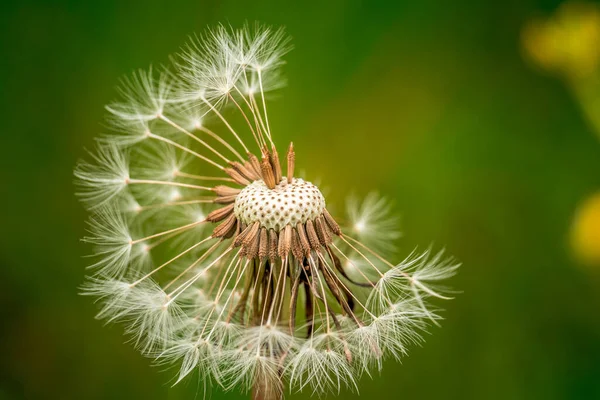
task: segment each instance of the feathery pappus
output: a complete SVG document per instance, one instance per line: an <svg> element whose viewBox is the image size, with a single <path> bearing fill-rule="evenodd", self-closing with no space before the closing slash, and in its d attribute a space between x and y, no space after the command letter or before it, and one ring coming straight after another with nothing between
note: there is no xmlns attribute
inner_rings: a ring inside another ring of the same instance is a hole
<svg viewBox="0 0 600 400"><path fill-rule="evenodd" d="M283 30L259 25L235 29L220 26L192 40L165 68L139 71L121 82L121 100L107 107L111 132L99 138L97 148L75 168L78 195L90 212L88 242L94 246L92 272L84 286L84 294L95 296L101 307L98 317L122 323L140 351L160 364L176 364L180 368L176 382L195 372L205 384L252 392L253 399L279 399L285 391L307 390L318 396L347 387L356 391L358 378L380 368L385 357L402 358L410 345L421 343L425 328L441 319L429 303L431 298L449 299L447 289L440 283L454 274L459 265L441 253L415 252L400 262L388 261L400 234L388 201L373 192L363 201L355 199L347 204L347 216L333 216L319 187L295 175L296 154L292 143L279 151L267 112L267 94L283 86L282 58L290 49L290 40Z"/></svg>

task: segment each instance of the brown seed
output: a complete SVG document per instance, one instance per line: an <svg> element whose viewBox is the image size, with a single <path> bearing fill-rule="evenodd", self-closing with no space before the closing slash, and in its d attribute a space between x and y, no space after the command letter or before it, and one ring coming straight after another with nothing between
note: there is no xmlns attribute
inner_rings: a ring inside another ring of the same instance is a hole
<svg viewBox="0 0 600 400"><path fill-rule="evenodd" d="M260 230L260 242L259 246L258 255L261 261L265 259L267 257L268 253L268 247L269 243L268 238L268 232L266 228L262 227Z"/></svg>
<svg viewBox="0 0 600 400"><path fill-rule="evenodd" d="M269 189L273 189L276 185L274 173L270 162L269 161L268 157L263 157L261 164L261 168L263 179L265 183Z"/></svg>
<svg viewBox="0 0 600 400"><path fill-rule="evenodd" d="M253 228L254 225L249 225L244 227L245 224L241 223L241 232L236 238L234 241L233 246L236 247L241 246L243 241ZM258 222L255 223L258 224Z"/></svg>
<svg viewBox="0 0 600 400"><path fill-rule="evenodd" d="M310 244L308 240L304 226L300 223L298 223L296 227L296 231L298 232L298 235L303 252L304 256L308 257L310 253Z"/></svg>
<svg viewBox="0 0 600 400"><path fill-rule="evenodd" d="M224 204L233 203L235 200L237 196L238 195L232 195L228 196L218 197L212 201L219 204Z"/></svg>
<svg viewBox="0 0 600 400"><path fill-rule="evenodd" d="M245 254L247 258L251 259L255 258L258 254L259 250L260 239L260 235L256 234L251 242L250 241L247 245L243 245L243 249L244 247L246 249Z"/></svg>
<svg viewBox="0 0 600 400"><path fill-rule="evenodd" d="M257 176L252 171L247 169L244 165L239 162L235 161L230 161L229 164L241 175L247 179L251 181L256 180Z"/></svg>
<svg viewBox="0 0 600 400"><path fill-rule="evenodd" d="M291 233L292 229L290 225L286 225L286 226L280 233L278 247L278 254L281 259L284 259L289 254L291 247Z"/></svg>
<svg viewBox="0 0 600 400"><path fill-rule="evenodd" d="M290 145L288 149L287 158L287 179L288 183L292 183L293 181L293 177L295 165L295 154L293 146L293 143L290 143Z"/></svg>
<svg viewBox="0 0 600 400"><path fill-rule="evenodd" d="M327 224L331 230L335 235L340 236L342 235L341 229L337 223L327 210L328 209L324 209L323 212L323 216Z"/></svg>
<svg viewBox="0 0 600 400"><path fill-rule="evenodd" d="M221 185L217 185L219 186L216 186L212 189L217 195L222 197L225 196L238 195L241 191L241 189L229 187L230 186Z"/></svg>
<svg viewBox="0 0 600 400"><path fill-rule="evenodd" d="M291 249L292 253L296 259L301 260L304 256L304 252L302 247L300 241L299 235L296 229L292 229L292 245Z"/></svg>
<svg viewBox="0 0 600 400"><path fill-rule="evenodd" d="M254 167L250 161L246 161L243 165L253 176L253 180L257 180L261 178L260 173L260 171L257 172L254 168Z"/></svg>
<svg viewBox="0 0 600 400"><path fill-rule="evenodd" d="M248 153L249 162L257 176L262 177L261 165L259 160L258 157L251 153Z"/></svg>
<svg viewBox="0 0 600 400"><path fill-rule="evenodd" d="M315 225L317 234L319 238L320 243L324 246L327 246L332 240L330 232L329 232L327 227L326 227L322 217L320 216L315 219Z"/></svg>
<svg viewBox="0 0 600 400"><path fill-rule="evenodd" d="M230 214L233 212L234 204L231 204L224 207L215 210L208 214L206 218L207 221L212 222L218 222L224 219Z"/></svg>
<svg viewBox="0 0 600 400"><path fill-rule="evenodd" d="M278 246L278 236L274 229L270 229L269 232L269 258L272 262L277 258Z"/></svg>
<svg viewBox="0 0 600 400"><path fill-rule="evenodd" d="M310 243L311 248L315 250L319 248L320 248L320 242L318 236L316 232L313 224L311 220L306 221L306 231L309 243Z"/></svg>
<svg viewBox="0 0 600 400"><path fill-rule="evenodd" d="M235 226L236 221L236 217L233 213L227 217L224 221L224 222L217 226L213 231L213 232L212 236L216 238L217 237L222 237L226 235L230 230L231 228Z"/></svg>
<svg viewBox="0 0 600 400"><path fill-rule="evenodd" d="M276 150L275 146L272 146L272 150L270 153L270 161L272 165L276 184L280 182L282 177L282 173L281 166L278 154Z"/></svg>
<svg viewBox="0 0 600 400"><path fill-rule="evenodd" d="M223 239L228 239L232 238L236 233L237 235L238 231L239 223L237 219L236 219L235 223L223 237Z"/></svg>
<svg viewBox="0 0 600 400"><path fill-rule="evenodd" d="M242 243L245 247L246 246L253 242L258 235L260 225L258 221L256 221L251 225L250 230L246 236L247 237L243 238Z"/></svg>
<svg viewBox="0 0 600 400"><path fill-rule="evenodd" d="M250 184L250 182L239 173L232 168L224 168L223 171L229 175L232 178L239 184L245 186Z"/></svg>

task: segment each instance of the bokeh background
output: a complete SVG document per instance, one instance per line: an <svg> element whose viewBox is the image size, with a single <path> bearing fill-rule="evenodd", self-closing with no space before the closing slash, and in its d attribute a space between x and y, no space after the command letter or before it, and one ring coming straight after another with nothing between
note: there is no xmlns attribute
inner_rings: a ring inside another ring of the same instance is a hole
<svg viewBox="0 0 600 400"><path fill-rule="evenodd" d="M444 247L464 263L451 285L463 292L445 306L443 328L433 328L424 348L414 348L402 364L388 362L379 376L361 381L361 398L451 399L600 399L600 152L600 21L597 4L526 0L490 1L329 1L325 2L237 1L3 1L0 7L0 151L0 399L202 399L202 389L193 379L171 389L172 372L153 367L127 343L119 326L103 327L89 298L77 295L85 273L87 247L78 240L84 235L86 214L73 195L72 167L102 130L103 105L113 99L118 78L140 67L162 63L194 33L222 21L237 26L251 20L286 26L296 48L287 58L288 85L270 105L271 124L281 144L294 139L299 166L329 186L329 201L340 203L349 192L364 194L374 189L394 199L402 218L402 252L407 253L417 245ZM247 398L241 394L213 391L212 399ZM343 391L341 399L357 398L356 394ZM291 395L292 400L310 397L306 393Z"/></svg>

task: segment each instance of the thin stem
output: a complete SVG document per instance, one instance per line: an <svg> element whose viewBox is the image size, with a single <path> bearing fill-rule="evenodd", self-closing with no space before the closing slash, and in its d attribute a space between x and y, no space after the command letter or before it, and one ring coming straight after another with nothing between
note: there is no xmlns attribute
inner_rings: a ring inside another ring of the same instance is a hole
<svg viewBox="0 0 600 400"><path fill-rule="evenodd" d="M212 188L208 187L195 185L176 182L169 181L151 180L130 179L126 182L129 184L142 184L161 185L181 187L194 189L212 191Z"/></svg>
<svg viewBox="0 0 600 400"><path fill-rule="evenodd" d="M277 313L275 319L275 323L277 323L278 322L281 315L282 309L283 309L285 292L287 276L287 271L289 267L289 258L287 255L284 260L283 275L283 283L281 287L282 289L280 295L280 302Z"/></svg>
<svg viewBox="0 0 600 400"><path fill-rule="evenodd" d="M365 261L369 264L378 272L381 277L385 276L384 275L366 256L350 243L342 236L339 237L349 246L361 256L362 256Z"/></svg>
<svg viewBox="0 0 600 400"><path fill-rule="evenodd" d="M269 275L267 285L265 292L265 295L263 299L263 305L262 309L261 322L260 324L262 325L264 324L265 316L267 305L267 301L268 293L269 292L274 270L274 265L270 265Z"/></svg>
<svg viewBox="0 0 600 400"><path fill-rule="evenodd" d="M184 178L194 179L198 180L215 181L219 181L230 182L235 183L235 180L231 178L226 177L222 177L204 176L191 174L179 171L175 171L173 174L176 176Z"/></svg>
<svg viewBox="0 0 600 400"><path fill-rule="evenodd" d="M334 248L345 258L348 263L354 267L367 282L371 287L375 287L376 285L362 272L361 268L354 263L349 257L338 248L335 244L331 243L330 245Z"/></svg>
<svg viewBox="0 0 600 400"><path fill-rule="evenodd" d="M140 239L132 240L129 245L132 245L148 240L165 235L175 232L188 229L205 222L207 221L203 220L202 221L198 221L182 226L165 231L148 236Z"/></svg>
<svg viewBox="0 0 600 400"><path fill-rule="evenodd" d="M240 112L247 123L260 150L262 146L262 144L259 137L257 136L256 132L252 126L246 114L243 110L239 104L229 92L228 96L230 99L236 106Z"/></svg>
<svg viewBox="0 0 600 400"><path fill-rule="evenodd" d="M329 276L330 276L336 279L332 282L336 285L337 290L341 287L337 285L341 285L345 290L370 316L374 318L375 317L362 303L352 292L342 281L335 273L323 255L319 251L318 255L319 259L323 262L323 264L328 270Z"/></svg>
<svg viewBox="0 0 600 400"><path fill-rule="evenodd" d="M314 260L312 254L308 258L311 269L311 274L313 278L318 280L319 284L322 294L322 301L324 305L325 310L327 333L331 331L329 316L329 311L325 293L324 286L318 274L318 270Z"/></svg>
<svg viewBox="0 0 600 400"><path fill-rule="evenodd" d="M178 148L195 156L220 169L223 171L224 167L217 163L182 145L169 139L163 137L159 135L154 134L149 131L146 135L150 138L164 142Z"/></svg>
<svg viewBox="0 0 600 400"><path fill-rule="evenodd" d="M217 242L213 245L203 254L195 261L183 271L176 277L173 279L166 285L163 288L165 291L172 285L176 282L184 275L187 273L199 263L205 259L214 251L216 247L218 247L221 242L219 242L221 241Z"/></svg>
<svg viewBox="0 0 600 400"><path fill-rule="evenodd" d="M236 265L235 269L236 269L240 272L236 278L233 288L230 293L222 307L221 311L218 317L217 316L217 321L220 321L224 313L227 309L228 304L235 295L235 291L241 279L242 274L244 273L249 262L249 260L247 260L242 269L238 268L238 267L242 260L238 258ZM210 338L215 329L216 325L215 325L208 334L208 338ZM222 291L215 299L215 303L219 301L222 295ZM229 279L228 278L227 285L232 280L230 279L234 277L232 273Z"/></svg>
<svg viewBox="0 0 600 400"><path fill-rule="evenodd" d="M201 98L202 101L209 106L209 107L221 120L233 134L240 143L246 152L246 153L250 153L247 147L243 141L241 139L237 133L236 133L228 122L216 108L209 102L204 98Z"/></svg>
<svg viewBox="0 0 600 400"><path fill-rule="evenodd" d="M275 325L278 321L281 308L283 304L283 298L285 294L286 272L287 270L287 265L288 257L286 256L282 264L282 267L277 280L277 286L275 290L276 295L270 309L267 324L271 322L274 310L277 309L277 313L275 317ZM278 289L281 287L281 290Z"/></svg>
<svg viewBox="0 0 600 400"><path fill-rule="evenodd" d="M243 162L245 161L244 159L230 144L215 133L207 128L203 126L195 126L195 129L199 131L203 132L207 134L216 140L232 152L239 160Z"/></svg>
<svg viewBox="0 0 600 400"><path fill-rule="evenodd" d="M206 238L190 247L176 256L167 261L150 272L130 285L131 286L135 286L152 275L160 270L178 259L189 252L206 242L213 238L210 236Z"/></svg>
<svg viewBox="0 0 600 400"><path fill-rule="evenodd" d="M234 272L233 271L229 277L229 272L234 264L235 263L234 271L242 260L234 256L229 264L227 268L219 289L213 301L213 304L208 315L206 316L206 320L203 328L200 334L201 338L205 331L208 326L210 319L217 308L218 303L220 300L224 292L226 287L234 276ZM207 339L210 339L214 326L213 328L207 337ZM230 292L230 296L232 295Z"/></svg>
<svg viewBox="0 0 600 400"><path fill-rule="evenodd" d="M365 245L361 242L351 237L352 236L345 235L345 237L351 240L366 250L373 255L386 264L390 267L392 268L396 267L393 264L386 260L381 256L377 253Z"/></svg>
<svg viewBox="0 0 600 400"><path fill-rule="evenodd" d="M270 129L267 111L263 87L261 70L259 68L258 71L259 83L264 113L267 130L267 133L272 145L273 145Z"/></svg>
<svg viewBox="0 0 600 400"><path fill-rule="evenodd" d="M233 249L230 247L224 251L222 255L221 255L205 268L193 277L175 289L171 293L167 294L170 299L165 305L167 305L174 301L176 298L188 288L219 261Z"/></svg>
<svg viewBox="0 0 600 400"><path fill-rule="evenodd" d="M261 129L261 124L259 123L259 119L257 115L257 109L255 109L250 101L248 100L249 98L251 101L251 97L249 94L247 99L242 93L237 86L234 86L235 89L244 101L251 112L252 113L256 129L258 133L263 140L264 144L266 142L264 138L263 129ZM263 127L264 129L264 125L263 123Z"/></svg>
<svg viewBox="0 0 600 400"><path fill-rule="evenodd" d="M197 200L178 201L163 203L153 204L145 206L140 206L137 211L142 211L159 208L175 206L183 205L196 204L210 204L214 203L214 199L195 199Z"/></svg>
<svg viewBox="0 0 600 400"><path fill-rule="evenodd" d="M207 148L220 158L227 163L230 161L223 155L205 142L185 129L161 114L159 118L176 129L190 137L198 142Z"/></svg>
<svg viewBox="0 0 600 400"><path fill-rule="evenodd" d="M259 107L253 94L249 96L249 97L252 104L253 113L257 116L260 123L260 124L266 133L267 129L263 121L260 111ZM269 139L271 144L274 145L271 139L268 134L267 136Z"/></svg>

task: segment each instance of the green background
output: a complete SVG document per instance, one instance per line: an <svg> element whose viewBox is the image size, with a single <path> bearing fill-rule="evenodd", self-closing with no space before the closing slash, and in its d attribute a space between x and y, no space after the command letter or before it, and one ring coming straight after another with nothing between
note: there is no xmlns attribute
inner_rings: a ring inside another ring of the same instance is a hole
<svg viewBox="0 0 600 400"><path fill-rule="evenodd" d="M171 389L172 372L153 367L126 342L120 326L106 326L94 319L95 305L77 292L85 273L87 247L78 240L84 235L86 214L73 195L72 168L102 130L103 106L115 97L117 78L137 68L162 63L194 33L222 21L239 27L246 20L286 26L296 48L287 56L289 84L270 105L271 126L281 144L294 139L298 166L330 187L328 201L340 203L349 192L364 194L373 189L393 198L402 218L402 251L408 253L415 245L444 247L464 264L450 285L463 292L445 306L443 328L432 328L424 348L414 348L402 364L387 362L381 374L361 381L361 398L544 399L600 399L600 271L577 266L569 253L568 230L577 204L600 187L600 143L561 81L538 73L523 60L519 44L519 30L530 17L556 9L557 1L330 1L326 2L236 1L65 1L3 1L0 19L0 93L1 105L0 146L0 399L201 399L203 395L194 378ZM212 399L247 397L215 390ZM357 398L356 394L344 392L341 398ZM290 398L309 398L307 392Z"/></svg>

